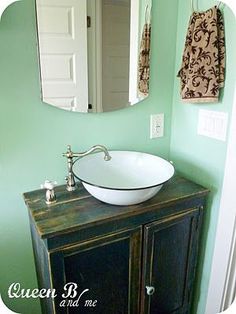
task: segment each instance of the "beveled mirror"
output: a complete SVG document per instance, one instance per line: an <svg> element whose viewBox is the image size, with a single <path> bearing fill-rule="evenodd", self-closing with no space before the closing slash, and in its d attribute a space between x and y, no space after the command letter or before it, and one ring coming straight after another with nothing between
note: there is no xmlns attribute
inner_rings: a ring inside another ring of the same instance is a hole
<svg viewBox="0 0 236 314"><path fill-rule="evenodd" d="M39 58L42 100L47 103L62 109L78 112L105 112L124 108L137 103L147 97L149 92L150 60L150 32L151 0L36 0L36 9L39 51Z"/></svg>

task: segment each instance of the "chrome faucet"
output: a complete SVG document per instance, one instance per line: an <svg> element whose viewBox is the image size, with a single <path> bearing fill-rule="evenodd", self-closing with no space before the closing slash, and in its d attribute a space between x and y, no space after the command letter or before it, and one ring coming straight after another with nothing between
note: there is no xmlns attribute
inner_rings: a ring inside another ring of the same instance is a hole
<svg viewBox="0 0 236 314"><path fill-rule="evenodd" d="M62 154L65 157L67 157L68 175L66 178L67 186L67 190L69 191L73 191L76 189L75 178L72 169L73 165L78 159L88 155L94 152L95 151L100 151L104 152L104 159L105 161L109 161L111 158L106 147L102 145L96 145L92 147L88 150L84 152L78 153L76 153L72 152L71 147L69 144L67 147L67 152ZM74 162L73 158L77 158Z"/></svg>

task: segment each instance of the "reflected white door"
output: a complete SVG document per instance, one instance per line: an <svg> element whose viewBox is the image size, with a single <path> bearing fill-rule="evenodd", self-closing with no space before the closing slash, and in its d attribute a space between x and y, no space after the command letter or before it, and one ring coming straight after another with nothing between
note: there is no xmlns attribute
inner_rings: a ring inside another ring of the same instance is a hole
<svg viewBox="0 0 236 314"><path fill-rule="evenodd" d="M61 108L75 111L88 112L88 81L87 48L87 15L86 0L37 0L37 9L40 50L40 59L43 97L44 101Z"/></svg>
<svg viewBox="0 0 236 314"><path fill-rule="evenodd" d="M130 60L129 56L130 50L130 0L102 0L102 45L103 68L102 73L103 91L102 98L104 111L112 110L120 108L124 108L125 105L129 106L129 64Z"/></svg>

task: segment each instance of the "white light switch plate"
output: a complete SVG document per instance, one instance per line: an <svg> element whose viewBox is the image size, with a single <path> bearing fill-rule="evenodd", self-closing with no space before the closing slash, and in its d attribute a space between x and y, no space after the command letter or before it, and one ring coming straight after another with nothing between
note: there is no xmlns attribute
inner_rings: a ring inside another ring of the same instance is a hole
<svg viewBox="0 0 236 314"><path fill-rule="evenodd" d="M224 141L226 140L227 131L228 115L227 113L223 112L200 109L199 111L198 124L198 134L219 140Z"/></svg>
<svg viewBox="0 0 236 314"><path fill-rule="evenodd" d="M154 114L150 116L150 137L151 139L161 137L165 136L164 135L164 114L162 113L160 114Z"/></svg>

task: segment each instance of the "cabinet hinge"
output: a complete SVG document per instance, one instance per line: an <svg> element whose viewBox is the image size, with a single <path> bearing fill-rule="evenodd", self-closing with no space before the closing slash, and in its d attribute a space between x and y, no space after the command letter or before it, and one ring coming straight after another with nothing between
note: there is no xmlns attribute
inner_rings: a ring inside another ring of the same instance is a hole
<svg viewBox="0 0 236 314"><path fill-rule="evenodd" d="M196 230L198 230L200 225L201 219L201 212L203 208L202 205L199 209L199 213L197 217L196 226Z"/></svg>
<svg viewBox="0 0 236 314"><path fill-rule="evenodd" d="M191 297L191 293L190 289L188 289L187 297L187 301L189 304Z"/></svg>
<svg viewBox="0 0 236 314"><path fill-rule="evenodd" d="M198 216L196 223L195 230L198 230L199 226L199 222L200 220Z"/></svg>
<svg viewBox="0 0 236 314"><path fill-rule="evenodd" d="M91 26L91 16L87 16L87 28L90 28Z"/></svg>
<svg viewBox="0 0 236 314"><path fill-rule="evenodd" d="M197 218L196 225L196 231L198 231L198 230L201 225L201 218L200 214Z"/></svg>

